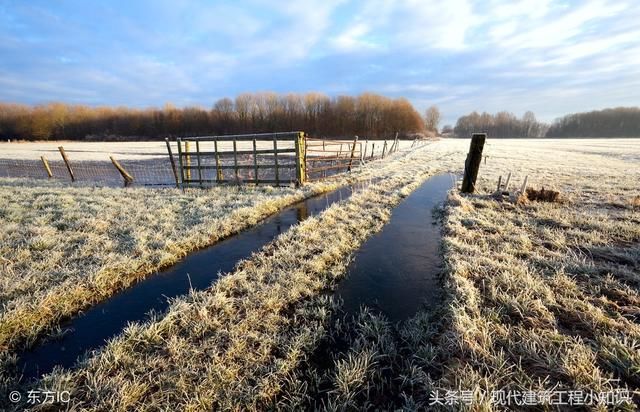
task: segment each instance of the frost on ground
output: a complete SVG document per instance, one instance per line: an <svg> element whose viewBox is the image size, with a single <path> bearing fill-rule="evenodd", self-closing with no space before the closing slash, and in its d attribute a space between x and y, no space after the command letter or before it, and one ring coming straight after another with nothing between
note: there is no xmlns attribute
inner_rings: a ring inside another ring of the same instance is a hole
<svg viewBox="0 0 640 412"><path fill-rule="evenodd" d="M481 410L523 409L523 397L533 392L538 408L552 408L543 396L549 393L566 408L594 402L586 409L598 409L599 402L621 402L620 410L634 410L636 406L623 400L640 396L640 210L634 201L640 194L638 161L640 142L626 139L626 149L599 140L603 153L580 150L580 141L537 141L489 140L484 153L490 157L480 170L479 192L473 195L451 194L443 220L443 250L446 266L442 281L444 288L442 308L431 312L423 311L399 326L391 325L382 317L365 310L356 319L337 319L326 335L321 351L290 380L277 405L282 407L344 410L404 408L410 410L429 408L449 410L453 407ZM520 204L493 199L499 174L505 177L512 171L512 188L518 187L528 174L530 187L560 190L563 196L558 203L528 202ZM442 141L433 151L458 153L456 162L463 162L469 141ZM316 359L334 359L324 366Z"/></svg>
<svg viewBox="0 0 640 412"><path fill-rule="evenodd" d="M491 400L491 392L573 391L575 400L579 393L609 393L640 390L640 233L638 140L585 139L591 149L582 151L577 140L489 140L485 148L486 162L482 164L476 195L451 195L442 215L444 261L442 304L434 312L421 311L402 324L392 325L379 315L365 310L352 320L339 317L339 305L324 296L345 272L349 255L388 220L392 207L429 175L436 172L461 171L469 140L443 140L405 157L380 164L368 176L387 178L286 232L208 290L177 299L166 314L142 324L135 324L74 370L60 370L46 377L35 386L71 391L73 408L92 410L328 409L333 410L392 409L424 409L432 406L434 393L472 393L475 398L471 410L501 410L507 407ZM512 171L511 184L514 189L529 175L529 187L560 190L560 202L512 202L492 197L499 175L505 176ZM634 410L634 405L622 404L619 409Z"/></svg>

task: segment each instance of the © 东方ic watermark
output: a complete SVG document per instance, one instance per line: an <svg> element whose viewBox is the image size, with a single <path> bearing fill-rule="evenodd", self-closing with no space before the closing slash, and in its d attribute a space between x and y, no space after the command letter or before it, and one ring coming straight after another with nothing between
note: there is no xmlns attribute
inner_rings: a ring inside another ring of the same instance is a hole
<svg viewBox="0 0 640 412"><path fill-rule="evenodd" d="M66 404L70 402L71 396L70 391L33 390L29 390L23 393L19 391L11 391L8 396L9 401L13 403L18 403L23 401L30 405L53 404Z"/></svg>

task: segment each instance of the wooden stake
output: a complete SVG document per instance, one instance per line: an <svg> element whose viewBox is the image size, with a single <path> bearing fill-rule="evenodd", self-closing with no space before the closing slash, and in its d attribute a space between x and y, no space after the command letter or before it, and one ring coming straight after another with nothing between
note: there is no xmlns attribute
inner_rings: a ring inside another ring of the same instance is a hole
<svg viewBox="0 0 640 412"><path fill-rule="evenodd" d="M370 157L370 159L373 159L374 158L375 148L375 143L372 143L372 149Z"/></svg>
<svg viewBox="0 0 640 412"><path fill-rule="evenodd" d="M75 182L75 177L72 169L63 146L59 146L58 148L64 161L72 182Z"/></svg>
<svg viewBox="0 0 640 412"><path fill-rule="evenodd" d="M178 138L177 141L178 153L178 157L180 173L180 186L184 191L184 187L185 175L183 163L182 148L182 142L180 138Z"/></svg>
<svg viewBox="0 0 640 412"><path fill-rule="evenodd" d="M527 175L524 180L522 185L521 188L520 192L523 194L525 193L527 187L528 179L528 175Z"/></svg>
<svg viewBox="0 0 640 412"><path fill-rule="evenodd" d="M178 173L177 173L175 161L172 152L169 140L168 138L165 138L165 140L171 165L174 177L175 178L176 188L180 188L179 182Z"/></svg>
<svg viewBox="0 0 640 412"><path fill-rule="evenodd" d="M203 186L203 181L201 165L201 160L199 142L200 141L196 140L196 146L197 166L198 174L199 184L202 189Z"/></svg>
<svg viewBox="0 0 640 412"><path fill-rule="evenodd" d="M298 185L303 185L306 181L306 159L305 152L306 154L305 143L305 136L304 132L300 132L297 137L295 141L296 157L296 176Z"/></svg>
<svg viewBox="0 0 640 412"><path fill-rule="evenodd" d="M350 158L348 166L347 171L351 171L352 165L353 160L355 152L355 148L358 141L358 136L356 135L353 142L351 151Z"/></svg>
<svg viewBox="0 0 640 412"><path fill-rule="evenodd" d="M508 189L511 177L511 173L510 171L505 182L504 189L504 191L508 191Z"/></svg>
<svg viewBox="0 0 640 412"><path fill-rule="evenodd" d="M477 179L479 168L482 158L482 152L487 135L484 133L474 133L472 136L470 148L465 164L465 168L463 182L461 189L462 193L473 193L475 190L475 184Z"/></svg>
<svg viewBox="0 0 640 412"><path fill-rule="evenodd" d="M113 164L123 177L125 186L127 186L132 183L134 179L133 178L120 164L117 160L115 160L113 156L110 156L110 160L111 160Z"/></svg>
<svg viewBox="0 0 640 412"><path fill-rule="evenodd" d="M502 176L499 176L498 183L497 187L496 192L501 192L501 188Z"/></svg>
<svg viewBox="0 0 640 412"><path fill-rule="evenodd" d="M257 155L257 151L256 153L257 148L256 139L253 139L253 146L254 174L254 180L258 181L258 170Z"/></svg>
<svg viewBox="0 0 640 412"><path fill-rule="evenodd" d="M279 187L280 182L279 175L279 171L277 145L277 137L273 138L274 157L275 173L276 185L278 185Z"/></svg>
<svg viewBox="0 0 640 412"><path fill-rule="evenodd" d="M53 176L47 160L45 156L43 155L41 158L43 164L49 178L52 178Z"/></svg>
<svg viewBox="0 0 640 412"><path fill-rule="evenodd" d="M218 183L222 181L223 177L220 160L218 142L218 141L217 137L214 141L215 160L216 166L216 179Z"/></svg>
<svg viewBox="0 0 640 412"><path fill-rule="evenodd" d="M382 158L386 157L385 156L386 151L387 147L387 141L385 138L384 143L382 154Z"/></svg>
<svg viewBox="0 0 640 412"><path fill-rule="evenodd" d="M191 158L189 154L190 152L190 143L189 141L185 141L185 152L186 156L185 159L186 167L185 171L187 180L191 180L191 168L190 170L191 162Z"/></svg>
<svg viewBox="0 0 640 412"><path fill-rule="evenodd" d="M234 166L235 180L239 186L240 182L238 174L238 168L237 149L237 141L234 137L233 142L233 146L234 162Z"/></svg>

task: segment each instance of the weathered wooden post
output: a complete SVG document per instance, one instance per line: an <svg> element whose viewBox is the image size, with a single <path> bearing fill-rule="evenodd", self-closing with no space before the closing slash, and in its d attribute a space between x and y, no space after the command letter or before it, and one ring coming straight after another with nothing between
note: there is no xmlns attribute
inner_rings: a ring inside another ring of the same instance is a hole
<svg viewBox="0 0 640 412"><path fill-rule="evenodd" d="M185 158L185 168L186 180L190 181L191 179L191 157L189 153L190 153L190 142L185 140L184 149L186 155Z"/></svg>
<svg viewBox="0 0 640 412"><path fill-rule="evenodd" d="M221 166L220 157L219 153L218 138L216 137L214 141L215 160L216 170L216 182L219 184L223 179L223 174Z"/></svg>
<svg viewBox="0 0 640 412"><path fill-rule="evenodd" d="M233 140L233 145L234 165L234 171L236 183L237 184L239 185L240 183L238 168L237 148L237 140L235 137Z"/></svg>
<svg viewBox="0 0 640 412"><path fill-rule="evenodd" d="M127 186L133 182L134 180L133 176L128 173L113 156L109 157L115 167L121 175L122 176L124 181L124 185Z"/></svg>
<svg viewBox="0 0 640 412"><path fill-rule="evenodd" d="M386 151L387 147L387 141L385 138L384 142L382 154L382 158L386 157L385 156Z"/></svg>
<svg viewBox="0 0 640 412"><path fill-rule="evenodd" d="M173 155L171 148L170 143L168 138L165 138L165 140L171 165L171 166L175 180L176 186L176 188L180 188L178 175L177 173L175 161Z"/></svg>
<svg viewBox="0 0 640 412"><path fill-rule="evenodd" d="M474 133L471 140L470 149L466 160L463 181L461 189L462 193L473 193L475 189L475 185L477 178L480 165L482 158L482 153L485 141L487 136L486 133Z"/></svg>
<svg viewBox="0 0 640 412"><path fill-rule="evenodd" d="M197 167L198 173L199 185L202 189L203 185L203 179L201 162L200 149L199 140L196 140L196 151Z"/></svg>
<svg viewBox="0 0 640 412"><path fill-rule="evenodd" d="M353 142L351 151L350 158L348 166L347 171L351 171L352 167L352 163L354 158L355 150L356 145L358 141L358 136L356 135Z"/></svg>
<svg viewBox="0 0 640 412"><path fill-rule="evenodd" d="M305 137L304 132L299 132L295 139L296 161L296 177L298 185L303 185L306 181L306 169L305 146Z"/></svg>
<svg viewBox="0 0 640 412"><path fill-rule="evenodd" d="M274 160L274 164L275 174L276 185L280 185L279 171L278 154L277 136L274 136L273 139Z"/></svg>
<svg viewBox="0 0 640 412"><path fill-rule="evenodd" d="M73 182L75 182L75 177L72 169L63 146L59 146L58 148L65 163L67 169L70 175L72 183Z"/></svg>
<svg viewBox="0 0 640 412"><path fill-rule="evenodd" d="M257 150L257 143L255 137L253 140L253 151L254 171L254 184L258 184L258 169Z"/></svg>
<svg viewBox="0 0 640 412"><path fill-rule="evenodd" d="M185 175L183 162L182 141L180 138L177 138L178 157L180 173L180 186L183 190L184 189L185 179Z"/></svg>
<svg viewBox="0 0 640 412"><path fill-rule="evenodd" d="M372 149L370 157L370 160L373 160L374 159L375 147L375 143L372 143Z"/></svg>
<svg viewBox="0 0 640 412"><path fill-rule="evenodd" d="M40 157L49 178L52 178L53 176L52 172L50 168L47 160L45 156L44 155Z"/></svg>

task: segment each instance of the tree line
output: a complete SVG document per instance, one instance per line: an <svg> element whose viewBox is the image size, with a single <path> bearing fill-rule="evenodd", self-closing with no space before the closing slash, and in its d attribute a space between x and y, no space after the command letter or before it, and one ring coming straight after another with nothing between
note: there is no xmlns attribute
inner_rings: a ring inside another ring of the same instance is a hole
<svg viewBox="0 0 640 412"><path fill-rule="evenodd" d="M548 127L545 123L537 121L534 112L528 111L519 119L515 114L505 111L499 112L494 115L484 112L480 114L474 111L471 114L460 117L453 129L454 134L459 137L468 137L475 132L482 132L487 133L491 138L545 137Z"/></svg>
<svg viewBox="0 0 640 412"><path fill-rule="evenodd" d="M454 128L447 126L443 127L442 133L452 133L458 137L468 137L475 132L485 132L491 137L497 138L540 137L640 137L640 107L621 107L567 115L555 120L551 125L538 121L533 113L528 110L521 119L512 113L504 111L493 115L485 112L481 114L474 112L459 118Z"/></svg>
<svg viewBox="0 0 640 412"><path fill-rule="evenodd" d="M319 137L342 137L358 135L372 139L379 138L388 138L398 133L401 137L421 132L425 129L424 121L408 100L403 98L393 99L370 93L364 93L358 96L339 96L331 98L321 93L292 94L264 93L244 93L234 99L223 98L215 102L211 109L196 107L177 108L169 104L161 108L136 109L123 107L93 107L55 103L34 106L0 103L0 138L29 140L138 139L150 140L172 136L212 135L290 131L300 130Z"/></svg>
<svg viewBox="0 0 640 412"><path fill-rule="evenodd" d="M602 110L567 115L554 121L547 132L547 137L640 137L640 107L620 107L618 108L610 108Z"/></svg>

